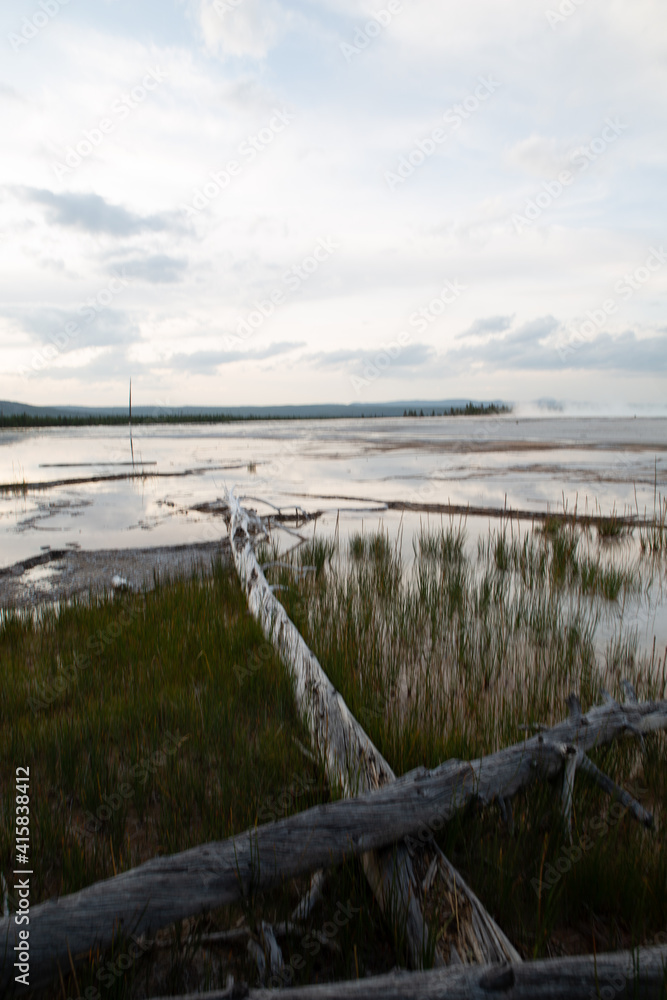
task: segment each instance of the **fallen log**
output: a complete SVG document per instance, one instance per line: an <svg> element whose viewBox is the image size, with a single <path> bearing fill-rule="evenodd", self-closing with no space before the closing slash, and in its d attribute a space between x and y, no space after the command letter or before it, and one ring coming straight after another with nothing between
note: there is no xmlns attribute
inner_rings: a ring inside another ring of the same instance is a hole
<svg viewBox="0 0 667 1000"><path fill-rule="evenodd" d="M626 528L651 526L652 518L631 514L605 516L600 514L588 514L577 511L544 511L498 506L493 507L467 504L434 503L419 501L386 500L382 499L356 496L301 493L301 497L309 499L372 503L383 509L400 512L421 513L452 516L497 518L503 521L521 520L535 522L555 522L573 526L596 527L611 520L617 524Z"/></svg>
<svg viewBox="0 0 667 1000"><path fill-rule="evenodd" d="M287 1000L417 1000L491 1000L495 997L511 1000L621 1000L658 1000L665 997L667 986L667 944L629 951L557 958L504 966L460 966L422 972L398 972L356 980L294 988L283 993ZM275 990L250 989L239 983L231 987L204 994L206 1000L221 1000L246 997L250 1000L275 1000ZM168 998L170 1000L201 1000L201 993Z"/></svg>
<svg viewBox="0 0 667 1000"><path fill-rule="evenodd" d="M468 762L450 760L431 770L419 767L374 792L320 806L267 825L249 830L225 841L202 845L175 855L154 858L140 866L72 894L30 908L30 958L32 987L48 983L58 968L69 969L71 958L87 957L91 950L108 948L119 930L128 935L149 933L167 925L234 902L256 890L281 884L284 880L340 863L346 857L380 849L415 833L428 839L461 809L474 801L489 805L497 798L507 799L539 779L558 778L572 746L585 752L626 734L645 734L667 728L667 701L619 704L613 701L584 713L574 714L551 729L488 756ZM15 914L0 921L0 990L7 988L13 977L13 949L19 940Z"/></svg>
<svg viewBox="0 0 667 1000"><path fill-rule="evenodd" d="M231 493L229 497L229 529L233 559L251 611L291 672L294 681L297 706L307 721L311 737L322 756L330 784L341 786L346 796L376 789L396 780L396 775L353 715L269 586L256 556L249 532L249 514ZM412 967L421 968L428 950L428 928L420 906L421 890L405 845L399 843L393 849L363 856L362 863L375 897L390 923L404 924ZM477 961L489 962L522 961L509 940L448 861L438 869L449 891L461 895L472 918L467 922L472 954ZM434 953L434 965L444 965L446 957L437 944ZM466 962L468 952L458 932L458 950Z"/></svg>
<svg viewBox="0 0 667 1000"><path fill-rule="evenodd" d="M250 610L289 668L294 681L297 706L306 719L312 740L321 754L330 783L341 787L345 796L379 788L395 779L394 772L354 717L270 588L256 557L250 537L248 512L242 508L232 493L229 499L229 529L233 558ZM404 848L399 846L395 851L364 855L362 862L374 894L386 915L392 906L405 922L413 966L421 967L427 947L424 933L426 925L417 901L418 893L410 860Z"/></svg>

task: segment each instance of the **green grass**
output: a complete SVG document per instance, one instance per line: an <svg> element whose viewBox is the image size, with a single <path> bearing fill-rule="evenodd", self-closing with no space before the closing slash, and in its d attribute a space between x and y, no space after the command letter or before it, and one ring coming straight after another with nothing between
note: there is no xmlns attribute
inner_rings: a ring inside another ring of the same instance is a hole
<svg viewBox="0 0 667 1000"><path fill-rule="evenodd" d="M621 634L600 657L595 644L601 606L638 591L638 566L621 553L580 552L579 531L568 525L521 536L504 524L479 542L477 557L468 552L463 526L450 525L417 538L415 564L409 573L386 535L354 536L349 543L349 559L331 559L317 580L281 580L289 589L283 599L309 611L301 626L331 679L397 774L420 765L434 766L449 757L474 758L524 738L520 724L554 724L566 715L565 697L574 690L586 708L600 701L603 687L622 699L621 680L631 679L640 697L665 697L665 667L637 656L634 637ZM512 835L495 808L460 814L440 837L442 846L525 957L576 951L616 948L650 940L667 922L667 856L660 833L666 806L667 747L664 735L653 736L645 758L632 741L592 755L619 784L634 784L638 795L656 814L658 833L641 829L627 815L605 823L611 803L582 776L575 785L575 845L588 834L591 846L552 887L545 885L539 900L533 882L568 849L559 812L560 788L549 785L521 794L515 802ZM589 826L598 823L605 833L602 837Z"/></svg>
<svg viewBox="0 0 667 1000"><path fill-rule="evenodd" d="M109 598L45 613L38 623L26 615L9 614L0 625L0 785L3 790L0 818L0 865L9 886L13 885L13 785L16 766L30 767L32 905L51 896L67 894L159 854L180 851L198 843L222 839L251 826L269 811L287 815L330 797L321 769L303 754L294 739L308 745L308 735L296 712L291 680L249 613L235 576L218 564L209 579L199 576L160 586L144 597ZM284 908L297 903L297 888L292 886L270 897ZM78 976L95 983L93 969ZM129 977L114 981L117 994Z"/></svg>
<svg viewBox="0 0 667 1000"><path fill-rule="evenodd" d="M3 702L2 767L3 786L8 787L12 767L19 762L35 767L32 795L36 807L46 810L57 803L76 822L83 810L92 811L125 781L133 787L129 810L117 810L104 831L111 835L118 870L136 862L141 850L126 838L128 823L117 813L133 813L143 823L153 811L161 849L178 850L202 839L219 838L252 824L257 804L304 764L304 758L284 734L302 733L295 711L290 681L273 653L240 683L234 670L264 646L262 634L246 612L242 595L226 571L218 567L209 583L196 579L158 588L145 598L110 599L90 607L76 606L46 614L39 626L17 616L6 620L0 632L0 696ZM90 876L109 875L113 859L104 855L91 863L73 836L52 838L43 835L39 823L34 846L41 858L37 887L61 893L75 890ZM155 753L157 770L146 777L131 770ZM183 787L188 787L193 808L187 823L181 821ZM161 755L169 734L185 740L174 754ZM11 831L5 822L0 830L3 858L8 854ZM238 783L244 787L244 799L233 808ZM79 870L68 871L68 852Z"/></svg>
<svg viewBox="0 0 667 1000"><path fill-rule="evenodd" d="M654 556L664 556L667 552L667 497L658 496L654 497L654 512L652 518L640 528L639 534L641 551Z"/></svg>
<svg viewBox="0 0 667 1000"><path fill-rule="evenodd" d="M599 519L596 524L598 538L602 541L614 541L626 537L632 533L632 526L625 521L621 520L614 514L608 517Z"/></svg>
<svg viewBox="0 0 667 1000"><path fill-rule="evenodd" d="M154 856L215 840L334 797L319 767L297 745L309 746L308 734L296 710L289 675L249 615L234 573L217 563L212 572L160 585L148 594L109 598L45 613L38 619L11 613L0 624L0 782L0 866L11 887L13 863L13 777L16 766L30 766L32 858L36 859L32 902L68 893ZM666 664L638 656L636 637L622 631L600 656L595 634L601 610L638 593L638 575L661 572L653 559L643 569L618 547L598 549L571 524L520 534L505 522L471 551L462 523L418 535L413 568L402 565L398 544L382 533L354 537L345 549L317 537L293 554L294 567L313 567L306 574L275 566L266 573L333 682L397 774L452 757L473 758L524 738L520 724L553 723L566 715L565 698L576 690L586 710L605 688L621 698L621 680L628 676L640 697L664 697ZM650 941L667 924L667 857L661 833L667 802L667 746L663 733L646 739L645 755L631 740L591 755L617 782L637 788L637 796L656 813L657 834L610 812L611 803L581 775L574 786L574 845L590 844L557 880L536 893L541 877L567 864L567 841L559 814L559 784L537 786L515 798L511 832L496 807L460 813L438 836L441 845L524 957L629 946ZM286 920L306 887L301 880L159 934L163 947L150 948L122 972L130 943L122 940L46 992L50 999L89 995L90 1000L136 998L224 986L228 973L254 984L257 973L243 948L198 946L202 934L238 923ZM359 862L351 861L334 872L303 933L334 927L332 916L342 905L350 914L329 948L315 952L312 935L280 940L286 961L295 958L294 984L379 973L407 960L401 925L388 926L373 899ZM260 559L279 562L276 549L264 548ZM432 920L439 904L434 898L425 908Z"/></svg>

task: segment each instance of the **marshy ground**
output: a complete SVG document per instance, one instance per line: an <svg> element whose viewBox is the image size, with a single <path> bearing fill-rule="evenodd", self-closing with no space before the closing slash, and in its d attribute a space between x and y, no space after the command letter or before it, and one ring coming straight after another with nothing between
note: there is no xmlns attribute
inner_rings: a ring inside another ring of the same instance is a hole
<svg viewBox="0 0 667 1000"><path fill-rule="evenodd" d="M0 622L0 785L11 791L15 766L29 766L31 775L32 903L68 893L158 855L219 839L338 796L309 750L309 736L295 709L290 676L249 614L234 572L225 562L160 583L147 593L119 592L44 610L39 616L9 611ZM555 722L567 715L566 695L578 693L585 711L606 690L620 698L622 679L634 683L639 698L664 698L667 691L665 652L641 653L635 633L622 629L600 647L599 624L609 608L662 586L665 578L664 522L629 545L623 531L606 522L601 529L561 521L519 531L515 523L499 522L475 546L466 543L466 523L452 520L415 537L415 559L409 567L401 557L401 546L382 532L354 536L348 545L327 539L299 546L290 557L293 566L266 570L270 582L350 708L398 775L418 765L433 766L450 757L474 758L525 738L525 728ZM654 941L667 928L667 851L663 832L667 807L667 740L663 733L647 737L645 751L629 740L591 755L615 781L631 790L656 819L654 830L645 830L580 775L575 783L573 854L560 817L560 786L535 787L513 801L513 816L504 818L496 807L459 814L437 837L448 856L524 957L618 949ZM136 998L224 986L229 974L254 984L258 969L242 942L212 941L206 935L246 924L286 921L308 885L296 882L160 933L132 960L121 937L110 954L90 955L86 965L63 971L45 997ZM388 924L377 909L359 863L351 861L327 877L322 900L303 924L302 933L279 940L286 962L300 954L292 983L376 974L407 962L401 926ZM0 867L12 892L14 806L10 791L4 794L0 816ZM426 916L438 928L457 920L446 900L431 899ZM260 561L286 562L267 546Z"/></svg>

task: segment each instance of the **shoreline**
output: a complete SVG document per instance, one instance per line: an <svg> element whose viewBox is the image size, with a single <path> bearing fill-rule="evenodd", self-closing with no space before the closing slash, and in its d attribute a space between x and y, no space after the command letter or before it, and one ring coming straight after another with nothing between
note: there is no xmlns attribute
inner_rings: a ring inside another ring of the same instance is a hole
<svg viewBox="0 0 667 1000"><path fill-rule="evenodd" d="M83 596L95 596L118 590L145 592L153 589L156 574L162 581L200 568L209 570L216 557L231 564L231 551L227 536L216 541L146 548L86 550L78 549L52 550L0 569L0 612L33 609Z"/></svg>

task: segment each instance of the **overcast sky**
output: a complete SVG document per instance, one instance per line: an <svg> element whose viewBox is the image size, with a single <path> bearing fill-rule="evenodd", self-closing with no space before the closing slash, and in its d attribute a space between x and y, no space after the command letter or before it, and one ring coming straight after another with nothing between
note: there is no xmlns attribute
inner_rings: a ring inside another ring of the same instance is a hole
<svg viewBox="0 0 667 1000"><path fill-rule="evenodd" d="M136 404L272 404L461 397L664 404L667 369L667 9L661 0L129 0L4 0L0 9L0 108L3 123L0 168L0 398L34 403L122 405L131 376Z"/></svg>

